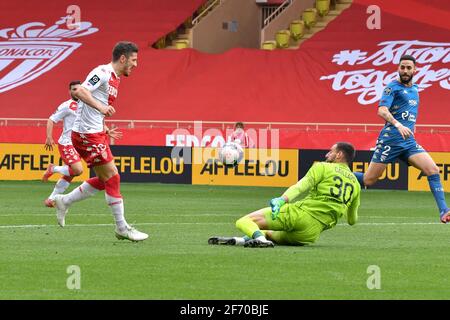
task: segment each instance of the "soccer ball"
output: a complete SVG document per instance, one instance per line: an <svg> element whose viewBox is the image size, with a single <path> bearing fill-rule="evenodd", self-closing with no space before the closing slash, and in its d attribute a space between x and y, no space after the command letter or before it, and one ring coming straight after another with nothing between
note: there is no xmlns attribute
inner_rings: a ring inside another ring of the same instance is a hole
<svg viewBox="0 0 450 320"><path fill-rule="evenodd" d="M225 165L230 166L235 166L243 159L244 155L244 151L240 145L236 143L230 142L225 144L224 143L223 147L218 150L218 157L220 162Z"/></svg>

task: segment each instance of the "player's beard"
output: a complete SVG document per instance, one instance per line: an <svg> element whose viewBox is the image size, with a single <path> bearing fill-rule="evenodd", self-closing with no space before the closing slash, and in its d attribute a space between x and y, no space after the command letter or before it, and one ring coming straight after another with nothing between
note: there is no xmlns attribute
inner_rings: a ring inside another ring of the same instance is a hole
<svg viewBox="0 0 450 320"><path fill-rule="evenodd" d="M412 81L413 75L410 75L410 76L406 74L407 75L402 76L399 72L399 77L401 82L404 84L408 84ZM408 77L406 81L404 77L406 76Z"/></svg>
<svg viewBox="0 0 450 320"><path fill-rule="evenodd" d="M122 74L127 77L129 76L133 68L134 67L130 64L127 63L124 65L123 72Z"/></svg>
<svg viewBox="0 0 450 320"><path fill-rule="evenodd" d="M325 162L332 163L334 162L335 158L335 156L328 156L327 158L326 156Z"/></svg>

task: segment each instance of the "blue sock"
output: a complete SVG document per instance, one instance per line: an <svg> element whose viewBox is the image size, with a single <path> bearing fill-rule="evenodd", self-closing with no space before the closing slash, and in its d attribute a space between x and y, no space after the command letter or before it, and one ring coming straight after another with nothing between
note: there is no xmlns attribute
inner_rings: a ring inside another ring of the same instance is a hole
<svg viewBox="0 0 450 320"><path fill-rule="evenodd" d="M246 242L252 239L253 238L247 237L249 236L245 236L243 237L245 242Z"/></svg>
<svg viewBox="0 0 450 320"><path fill-rule="evenodd" d="M260 236L264 236L264 232L263 234L260 230L258 230L254 232L252 236L253 239L255 239L259 237Z"/></svg>
<svg viewBox="0 0 450 320"><path fill-rule="evenodd" d="M448 211L448 208L446 203L445 200L444 190L441 183L440 176L439 174L435 174L427 177L429 184L431 192L432 192L438 207L440 213L444 213Z"/></svg>
<svg viewBox="0 0 450 320"><path fill-rule="evenodd" d="M356 177L362 188L366 187L364 185L363 179L364 175L364 173L360 172L359 172L353 172L353 173Z"/></svg>

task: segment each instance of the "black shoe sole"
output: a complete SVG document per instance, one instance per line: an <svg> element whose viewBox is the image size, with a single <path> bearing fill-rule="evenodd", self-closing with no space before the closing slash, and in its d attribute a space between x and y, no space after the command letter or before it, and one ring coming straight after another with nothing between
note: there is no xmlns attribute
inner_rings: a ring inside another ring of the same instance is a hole
<svg viewBox="0 0 450 320"><path fill-rule="evenodd" d="M259 241L255 241L249 240L244 245L244 247L259 248L274 248L274 244L272 243L268 243Z"/></svg>
<svg viewBox="0 0 450 320"><path fill-rule="evenodd" d="M213 245L236 245L236 240L233 238L226 238L216 237L212 237L208 239L208 244Z"/></svg>

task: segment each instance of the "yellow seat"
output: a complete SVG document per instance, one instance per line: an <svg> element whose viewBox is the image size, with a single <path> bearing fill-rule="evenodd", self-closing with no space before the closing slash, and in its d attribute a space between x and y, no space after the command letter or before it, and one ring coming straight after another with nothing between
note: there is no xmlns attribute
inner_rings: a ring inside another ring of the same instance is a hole
<svg viewBox="0 0 450 320"><path fill-rule="evenodd" d="M176 39L175 44L176 49L182 49L189 48L189 41L187 40L177 40Z"/></svg>
<svg viewBox="0 0 450 320"><path fill-rule="evenodd" d="M322 17L326 16L328 13L330 9L330 0L316 0L316 7L318 14Z"/></svg>
<svg viewBox="0 0 450 320"><path fill-rule="evenodd" d="M281 30L277 32L275 38L277 45L278 48L285 48L289 47L289 42L290 34L289 30Z"/></svg>
<svg viewBox="0 0 450 320"><path fill-rule="evenodd" d="M277 42L275 41L265 41L262 45L262 49L267 50L275 50L277 46Z"/></svg>
<svg viewBox="0 0 450 320"><path fill-rule="evenodd" d="M290 32L291 36L294 40L298 40L303 37L304 31L304 22L300 20L295 20L291 22L290 27Z"/></svg>
<svg viewBox="0 0 450 320"><path fill-rule="evenodd" d="M164 35L162 38L161 36L161 38L157 40L153 46L153 47L157 49L161 49L165 48L166 38Z"/></svg>
<svg viewBox="0 0 450 320"><path fill-rule="evenodd" d="M306 27L309 28L313 28L317 21L317 10L314 8L308 8L310 9L305 9L305 10L302 15L303 20Z"/></svg>
<svg viewBox="0 0 450 320"><path fill-rule="evenodd" d="M176 39L177 37L177 31L175 30L171 32L166 36L166 43L170 43Z"/></svg>

